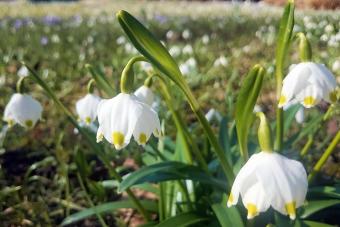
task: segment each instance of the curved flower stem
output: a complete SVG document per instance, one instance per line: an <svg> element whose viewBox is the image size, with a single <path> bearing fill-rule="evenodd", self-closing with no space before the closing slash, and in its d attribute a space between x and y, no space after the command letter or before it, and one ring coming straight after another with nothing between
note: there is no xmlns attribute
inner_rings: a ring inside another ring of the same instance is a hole
<svg viewBox="0 0 340 227"><path fill-rule="evenodd" d="M323 165L324 165L328 158L336 147L340 141L340 130L333 139L330 144L322 155L321 157L313 168L312 172L309 174L308 179L309 182L312 182L315 176L321 169Z"/></svg>
<svg viewBox="0 0 340 227"><path fill-rule="evenodd" d="M48 95L66 115L68 120L73 124L84 137L98 157L99 157L106 167L111 175L118 181L121 182L122 180L121 176L118 173L115 168L111 165L110 160L109 161L100 147L99 147L94 139L91 135L78 124L73 115L62 103L55 95L52 91L36 72L24 63L21 63L26 66L38 84L46 91ZM137 209L141 214L146 221L150 220L150 217L148 213L130 189L127 189L126 191L129 197L135 204Z"/></svg>

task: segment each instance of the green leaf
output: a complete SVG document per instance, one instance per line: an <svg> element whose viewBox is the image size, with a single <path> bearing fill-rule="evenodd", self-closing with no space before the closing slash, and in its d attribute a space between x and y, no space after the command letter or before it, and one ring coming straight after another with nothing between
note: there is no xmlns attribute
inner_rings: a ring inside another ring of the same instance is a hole
<svg viewBox="0 0 340 227"><path fill-rule="evenodd" d="M195 213L189 212L191 213L183 213L167 219L155 226L160 227L182 227L191 225L208 220L208 218L206 217L202 217L202 215L199 215Z"/></svg>
<svg viewBox="0 0 340 227"><path fill-rule="evenodd" d="M221 181L210 176L203 171L199 168L195 166L173 161L164 161L166 162L159 163L144 167L127 176L120 184L119 191L123 191L135 185L150 182L154 183L159 182L174 180L181 180L188 179L199 182L212 185L223 190L226 188L225 182Z"/></svg>
<svg viewBox="0 0 340 227"><path fill-rule="evenodd" d="M116 202L112 202L106 203L87 209L81 211L73 214L64 219L61 225L62 226L68 225L79 221L94 215L99 214L116 211L116 210L124 208L136 208L136 206L130 201L118 201ZM145 201L140 201L141 203L144 207L145 208L150 211L155 212L157 211L157 206L156 202L143 200Z"/></svg>
<svg viewBox="0 0 340 227"><path fill-rule="evenodd" d="M104 74L100 73L100 71L92 66L88 64L85 67L88 69L91 74L92 78L95 80L96 84L97 87L105 92L108 96L113 97L115 94L113 87L112 87L107 79L106 79Z"/></svg>
<svg viewBox="0 0 340 227"><path fill-rule="evenodd" d="M218 219L221 226L223 227L227 227L234 226L243 227L244 225L244 223L243 223L240 215L236 207L235 206L228 208L225 203L224 205L221 204L213 204L212 207L213 210Z"/></svg>
<svg viewBox="0 0 340 227"><path fill-rule="evenodd" d="M331 225L319 222L311 221L309 221L305 220L307 221L302 221L302 227L334 227L334 225Z"/></svg>
<svg viewBox="0 0 340 227"><path fill-rule="evenodd" d="M289 1L284 10L284 12L280 22L277 45L276 56L276 62L277 66L278 66L276 70L280 70L282 74L282 70L285 58L286 57L289 45L292 35L294 23L294 5L295 4L290 1Z"/></svg>
<svg viewBox="0 0 340 227"><path fill-rule="evenodd" d="M301 215L301 218L306 218L319 211L327 208L333 206L340 204L340 200L339 200L333 199L335 200L319 200L309 201L307 205L308 206L305 206L303 211Z"/></svg>
<svg viewBox="0 0 340 227"><path fill-rule="evenodd" d="M248 157L248 150L247 146L248 138L248 132L250 127L253 120L253 110L256 103L257 98L259 95L261 89L264 76L264 69L256 64L248 74L245 79L243 83L237 98L236 104L235 117L238 139L240 147L241 154L246 160Z"/></svg>
<svg viewBox="0 0 340 227"><path fill-rule="evenodd" d="M122 28L130 40L138 51L146 58L160 71L177 83L181 80L182 75L176 63L166 49L159 40L154 37L152 33L135 18L127 12L122 10L117 13L117 18Z"/></svg>
<svg viewBox="0 0 340 227"><path fill-rule="evenodd" d="M311 199L316 198L322 198L324 199L329 198L336 199L340 199L340 187L338 186L333 187L329 186L323 186L319 187L315 187L309 188L307 196L307 198Z"/></svg>
<svg viewBox="0 0 340 227"><path fill-rule="evenodd" d="M295 105L291 107L286 111L285 110L284 121L284 131L288 131L288 130L292 124L295 118L296 113L298 112L301 107L301 106L302 105L299 104Z"/></svg>

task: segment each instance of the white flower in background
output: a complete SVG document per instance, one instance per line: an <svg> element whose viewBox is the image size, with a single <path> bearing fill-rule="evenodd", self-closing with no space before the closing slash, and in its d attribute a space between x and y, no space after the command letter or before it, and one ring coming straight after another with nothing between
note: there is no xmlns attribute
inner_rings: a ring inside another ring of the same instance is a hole
<svg viewBox="0 0 340 227"><path fill-rule="evenodd" d="M205 117L209 123L210 122L213 121L215 118L219 123L222 119L222 116L217 110L212 108L212 109L209 110L205 115Z"/></svg>
<svg viewBox="0 0 340 227"><path fill-rule="evenodd" d="M137 54L138 52L135 47L131 44L129 43L125 43L124 47L126 52L132 54Z"/></svg>
<svg viewBox="0 0 340 227"><path fill-rule="evenodd" d="M59 38L58 34L53 34L51 38L52 43L59 43L60 41L60 36Z"/></svg>
<svg viewBox="0 0 340 227"><path fill-rule="evenodd" d="M173 57L178 57L180 55L181 51L181 49L177 46L172 46L169 50L170 55Z"/></svg>
<svg viewBox="0 0 340 227"><path fill-rule="evenodd" d="M265 212L270 206L279 212L284 215L288 214L291 219L295 219L296 215L295 209L303 205L306 196L308 184L306 171L301 163L297 161L289 159L275 152L269 152L263 151L253 155L241 169L237 175L231 190L227 205L230 206L237 204L239 195L241 195L243 204L247 208L248 212L247 218L250 219L256 216L261 212Z"/></svg>
<svg viewBox="0 0 340 227"><path fill-rule="evenodd" d="M152 70L153 69L151 64L147 62L142 61L141 63L141 67L143 70L148 72Z"/></svg>
<svg viewBox="0 0 340 227"><path fill-rule="evenodd" d="M202 43L204 44L208 44L210 42L210 38L209 35L205 34L202 38Z"/></svg>
<svg viewBox="0 0 340 227"><path fill-rule="evenodd" d="M97 142L102 141L103 137L109 142L114 145L117 150L121 149L128 145L132 136L132 135L139 145L145 145L152 133L156 136L159 136L161 131L160 126L160 122L157 114L151 107L144 103L139 101L139 99L133 94L121 93L111 99L106 99L101 101L98 107L98 115L99 127L97 133Z"/></svg>
<svg viewBox="0 0 340 227"><path fill-rule="evenodd" d="M307 108L309 108L315 105L322 99L326 100L328 102L335 102L337 98L336 95L336 80L332 74L324 65L311 62L304 62L296 65L288 74L283 81L283 85L281 95L278 106L282 107L286 105L291 101L295 101L299 102Z"/></svg>
<svg viewBox="0 0 340 227"><path fill-rule="evenodd" d="M92 94L88 94L76 102L76 111L78 115L79 119L79 121L86 124L87 125L89 125L95 121L97 116L97 109L98 105L101 100L101 98L96 95Z"/></svg>
<svg viewBox="0 0 340 227"><path fill-rule="evenodd" d="M167 40L170 40L174 38L175 33L171 30L169 30L166 34L166 35Z"/></svg>
<svg viewBox="0 0 340 227"><path fill-rule="evenodd" d="M228 60L225 56L221 56L215 60L214 65L215 67L222 66L226 67L228 64Z"/></svg>
<svg viewBox="0 0 340 227"><path fill-rule="evenodd" d="M339 59L335 61L332 66L332 70L335 71L335 72L340 70L340 59Z"/></svg>
<svg viewBox="0 0 340 227"><path fill-rule="evenodd" d="M151 106L154 100L154 95L151 89L148 87L144 85L140 87L134 92L134 95L142 102L150 106Z"/></svg>
<svg viewBox="0 0 340 227"><path fill-rule="evenodd" d="M122 44L126 43L126 38L124 36L120 36L116 39L116 43L119 45L123 45Z"/></svg>
<svg viewBox="0 0 340 227"><path fill-rule="evenodd" d="M22 66L21 67L18 71L17 74L19 77L25 77L29 76L29 72L28 68L24 65Z"/></svg>
<svg viewBox="0 0 340 227"><path fill-rule="evenodd" d="M193 53L193 49L191 45L189 44L188 44L184 46L183 49L183 54L188 54L189 55Z"/></svg>
<svg viewBox="0 0 340 227"><path fill-rule="evenodd" d="M184 75L188 75L190 73L190 69L188 65L185 63L181 64L180 64L179 68L182 74Z"/></svg>
<svg viewBox="0 0 340 227"><path fill-rule="evenodd" d="M263 112L263 110L261 106L257 104L254 106L253 113Z"/></svg>
<svg viewBox="0 0 340 227"><path fill-rule="evenodd" d="M191 33L190 30L186 29L182 32L182 37L185 39L189 39L191 37Z"/></svg>
<svg viewBox="0 0 340 227"><path fill-rule="evenodd" d="M304 108L301 106L295 115L295 119L297 123L302 124L304 121Z"/></svg>
<svg viewBox="0 0 340 227"><path fill-rule="evenodd" d="M13 126L16 122L17 123L26 128L33 128L36 123L41 117L42 111L42 107L40 103L34 99L29 95L25 94L15 93L11 98L9 102L5 108L3 119L3 120L7 122L9 126Z"/></svg>

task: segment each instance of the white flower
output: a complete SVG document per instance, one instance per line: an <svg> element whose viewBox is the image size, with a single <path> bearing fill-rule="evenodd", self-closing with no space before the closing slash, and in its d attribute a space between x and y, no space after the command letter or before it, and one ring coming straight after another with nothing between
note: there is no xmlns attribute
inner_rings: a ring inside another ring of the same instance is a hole
<svg viewBox="0 0 340 227"><path fill-rule="evenodd" d="M26 128L32 128L41 117L42 111L42 107L40 103L34 99L29 95L25 94L15 93L11 98L9 102L5 108L3 119L3 120L7 122L10 127L16 123L17 123Z"/></svg>
<svg viewBox="0 0 340 227"><path fill-rule="evenodd" d="M27 77L29 75L29 71L26 66L22 65L24 66L20 66L22 67L18 70L17 75L20 77Z"/></svg>
<svg viewBox="0 0 340 227"><path fill-rule="evenodd" d="M154 100L154 95L151 89L148 87L144 85L143 85L134 92L134 95L142 102L150 106L151 106Z"/></svg>
<svg viewBox="0 0 340 227"><path fill-rule="evenodd" d="M301 163L297 161L289 159L275 152L262 152L252 155L246 164L242 167L235 180L228 201L228 207L237 204L239 196L241 195L243 204L247 208L248 212L247 218L250 219L256 216L261 212L265 212L270 207L285 215L289 215L291 219L295 219L296 215L295 209L303 205L306 196L308 184L306 171Z"/></svg>
<svg viewBox="0 0 340 227"><path fill-rule="evenodd" d="M183 52L184 54L188 54L189 55L193 53L193 49L191 45L188 44L183 47Z"/></svg>
<svg viewBox="0 0 340 227"><path fill-rule="evenodd" d="M172 57L176 57L180 55L181 51L180 47L176 46L174 46L170 48L169 51L169 52Z"/></svg>
<svg viewBox="0 0 340 227"><path fill-rule="evenodd" d="M190 30L186 29L182 32L182 37L185 39L189 39L191 37L191 33Z"/></svg>
<svg viewBox="0 0 340 227"><path fill-rule="evenodd" d="M315 105L322 99L326 100L328 102L335 102L337 98L336 95L336 80L332 74L324 65L311 62L304 62L296 65L288 74L283 81L283 85L281 95L278 106L282 107L286 105L290 102L295 100L299 102L307 108L309 108Z"/></svg>
<svg viewBox="0 0 340 227"><path fill-rule="evenodd" d="M133 94L121 93L111 99L106 99L101 101L98 107L98 115L99 127L97 133L97 141L99 142L104 138L115 146L116 149L121 149L128 145L132 136L132 134L139 145L145 145L152 133L156 136L160 135L160 124L157 113L146 104L142 102Z"/></svg>
<svg viewBox="0 0 340 227"><path fill-rule="evenodd" d="M101 98L96 95L92 94L88 94L76 102L76 111L79 117L79 120L87 125L89 125L94 122L97 116L97 109L98 105L101 100Z"/></svg>
<svg viewBox="0 0 340 227"><path fill-rule="evenodd" d="M304 108L301 106L298 110L296 114L295 115L295 119L297 123L302 124L304 121Z"/></svg>
<svg viewBox="0 0 340 227"><path fill-rule="evenodd" d="M220 66L224 66L225 68L228 64L228 60L225 56L221 56L215 60L214 65L215 67Z"/></svg>

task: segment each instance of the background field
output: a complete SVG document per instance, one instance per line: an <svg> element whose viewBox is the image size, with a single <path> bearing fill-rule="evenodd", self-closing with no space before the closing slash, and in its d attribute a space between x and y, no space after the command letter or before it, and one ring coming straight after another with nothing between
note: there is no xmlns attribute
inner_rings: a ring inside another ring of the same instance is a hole
<svg viewBox="0 0 340 227"><path fill-rule="evenodd" d="M58 3L33 5L26 3L0 3L0 113L2 113L10 97L14 93L20 61L24 60L38 71L66 105L74 111L74 103L86 93L86 84L91 77L84 65L88 63L96 67L105 74L118 90L120 73L130 57L136 55L136 51L123 34L115 18L115 13L120 9L125 9L139 18L158 38L162 40L175 58L189 83L193 89L205 111L214 108L224 116L233 116L235 98L243 76L254 64L260 63L268 70L262 94L258 103L269 116L274 116L274 70L275 42L282 9L263 5L247 4L243 5L216 2L206 3L123 1L112 2L103 0L99 6L91 1L77 3ZM61 199L65 197L65 186L68 180L64 167L68 165L71 193L71 200L75 210L89 206L76 180L74 163L71 155L77 148L87 153L92 168L91 179L95 182L101 182L108 177L106 171L66 120L66 118L47 97L40 87L30 81L29 90L44 106L43 118L33 130L25 131L19 127L12 128L3 139L4 134L0 134L0 185L1 191L0 220L4 223L46 223L54 225L59 224L65 217L65 201ZM340 64L340 11L316 11L306 10L297 12L295 31L304 31L310 39L314 51L313 59L326 65L331 69L339 82ZM115 154L111 150L113 163L121 167L122 173L126 173L137 167L143 160L143 150L132 144L126 151ZM325 142L316 144L305 161L307 165L317 159L321 151L339 128L339 118L324 124L316 139ZM335 152L330 159L321 182L340 178L338 163L340 152ZM109 188L90 189L96 203L116 200L122 197ZM164 105L160 102L160 116L167 123L166 134L171 139L175 134L170 117ZM188 106L178 101L177 106L194 129L193 116ZM313 118L317 113L326 111L327 104L323 103L317 108L306 112L306 119ZM137 222L138 216L124 212L119 215L122 221ZM291 60L290 64L299 62L296 42L290 49ZM294 149L286 152L293 157L305 143L294 143ZM144 75L137 68L138 76L137 83L143 84ZM295 124L291 128L292 135L303 126ZM92 226L97 220L85 220L84 225ZM152 197L151 195L140 192L142 197ZM200 132L196 131L195 137L199 139ZM113 222L112 216L108 215L107 220ZM0 122L0 128L4 127L4 122Z"/></svg>

